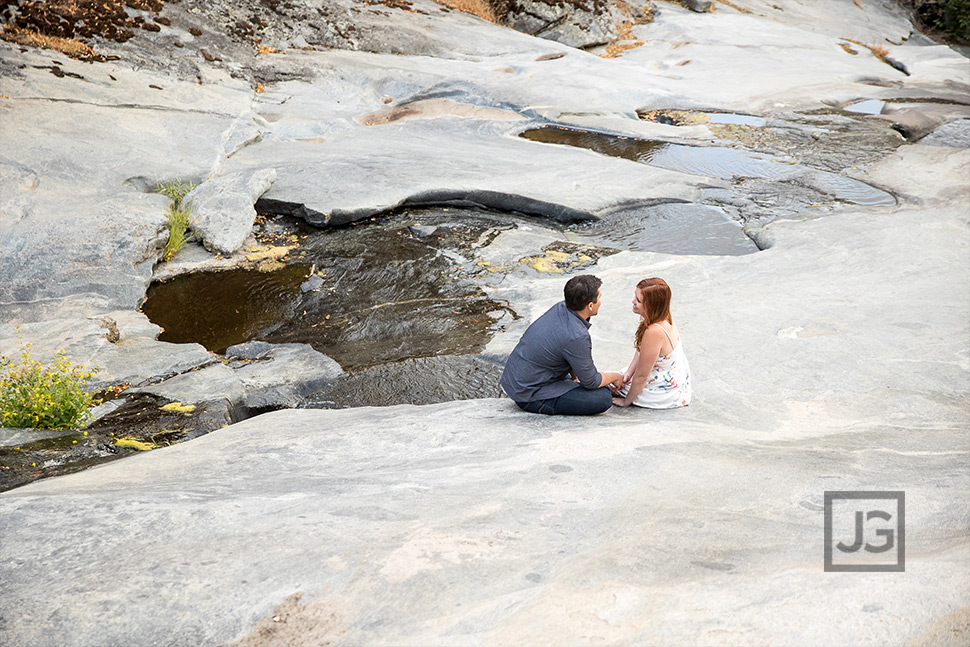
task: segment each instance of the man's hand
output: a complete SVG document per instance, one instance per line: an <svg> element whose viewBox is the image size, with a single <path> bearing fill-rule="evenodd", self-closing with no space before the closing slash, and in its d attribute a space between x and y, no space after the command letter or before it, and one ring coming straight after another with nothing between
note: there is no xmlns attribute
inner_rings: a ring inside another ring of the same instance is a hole
<svg viewBox="0 0 970 647"><path fill-rule="evenodd" d="M621 373L613 372L601 373L601 381L600 388L609 385L611 389L618 388L623 386L623 377Z"/></svg>

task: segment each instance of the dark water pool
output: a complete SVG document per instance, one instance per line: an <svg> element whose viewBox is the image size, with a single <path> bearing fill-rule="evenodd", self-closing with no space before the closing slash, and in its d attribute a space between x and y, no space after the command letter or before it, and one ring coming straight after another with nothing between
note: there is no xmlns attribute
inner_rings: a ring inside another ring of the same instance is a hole
<svg viewBox="0 0 970 647"><path fill-rule="evenodd" d="M716 146L691 146L654 140L648 140L555 126L526 130L520 136L531 141L584 148L598 153L670 170L702 176L726 179L741 178L765 178L778 182L787 182L808 186L835 199L867 206L887 206L896 204L895 198L889 193L858 180L825 170L808 167L790 158L781 158L761 153Z"/></svg>

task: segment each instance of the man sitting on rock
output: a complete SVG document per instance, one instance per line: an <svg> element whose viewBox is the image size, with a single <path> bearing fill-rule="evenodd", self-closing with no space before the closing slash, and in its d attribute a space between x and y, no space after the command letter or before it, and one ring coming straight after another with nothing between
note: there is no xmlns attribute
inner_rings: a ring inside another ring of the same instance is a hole
<svg viewBox="0 0 970 647"><path fill-rule="evenodd" d="M508 358L501 380L502 388L526 412L554 415L592 415L606 411L612 404L611 382L622 387L622 374L614 372L599 373L592 360L589 318L597 314L601 305L601 280L591 275L579 275L569 280L564 287L564 300L556 304L530 325Z"/></svg>

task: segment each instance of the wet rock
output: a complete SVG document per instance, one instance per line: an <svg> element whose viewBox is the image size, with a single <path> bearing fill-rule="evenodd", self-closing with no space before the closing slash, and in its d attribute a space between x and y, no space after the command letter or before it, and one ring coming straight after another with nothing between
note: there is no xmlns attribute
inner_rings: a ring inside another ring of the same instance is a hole
<svg viewBox="0 0 970 647"><path fill-rule="evenodd" d="M202 239L204 246L212 252L230 254L239 249L251 234L256 215L253 205L270 187L276 179L276 169L270 168L248 173L236 173L218 176L205 181L185 196L183 203L191 205L193 217L191 228Z"/></svg>
<svg viewBox="0 0 970 647"><path fill-rule="evenodd" d="M934 146L943 146L957 148L970 148L970 119L959 119L943 125L935 129L933 132L919 140L919 143Z"/></svg>
<svg viewBox="0 0 970 647"><path fill-rule="evenodd" d="M685 0L686 6L692 11L700 13L708 13L712 11L714 4L714 0Z"/></svg>
<svg viewBox="0 0 970 647"><path fill-rule="evenodd" d="M300 289L304 293L319 289L323 286L325 282L320 276L313 274L308 280L301 284Z"/></svg>
<svg viewBox="0 0 970 647"><path fill-rule="evenodd" d="M242 419L243 385L232 369L218 362L182 373L153 384L131 389L132 394L147 393L186 405L205 408L226 424Z"/></svg>
<svg viewBox="0 0 970 647"><path fill-rule="evenodd" d="M227 348L226 356L234 358L247 357L255 360L234 368L235 377L243 384L243 403L247 410L254 412L294 407L301 403L305 397L317 391L343 375L343 371L334 360L316 351L309 344L266 344L262 342L252 342Z"/></svg>
<svg viewBox="0 0 970 647"><path fill-rule="evenodd" d="M432 225L412 225L408 228L414 235L420 238L424 238L433 234L438 228L438 226Z"/></svg>
<svg viewBox="0 0 970 647"><path fill-rule="evenodd" d="M29 444L37 441L69 435L77 433L76 430L70 429L53 430L47 429L17 428L0 428L0 447L9 447Z"/></svg>
<svg viewBox="0 0 970 647"><path fill-rule="evenodd" d="M243 343L234 345L227 348L225 352L226 358L231 360L236 359L251 360L262 359L268 356L271 351L279 346L263 341L250 341Z"/></svg>
<svg viewBox="0 0 970 647"><path fill-rule="evenodd" d="M472 355L442 355L387 363L357 371L330 383L307 398L305 406L309 408L338 408L372 406L389 406L399 404L415 404L424 405L451 401L504 396L499 385L504 358L495 359Z"/></svg>
<svg viewBox="0 0 970 647"><path fill-rule="evenodd" d="M586 48L604 44L616 38L618 33L608 8L610 3L599 0L590 0L586 3L560 2L553 0L514 0L507 17L510 25L516 30L577 48Z"/></svg>

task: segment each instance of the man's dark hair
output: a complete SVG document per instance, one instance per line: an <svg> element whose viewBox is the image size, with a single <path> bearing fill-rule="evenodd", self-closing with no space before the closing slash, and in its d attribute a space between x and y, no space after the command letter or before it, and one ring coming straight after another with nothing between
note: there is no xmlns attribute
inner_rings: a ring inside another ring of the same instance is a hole
<svg viewBox="0 0 970 647"><path fill-rule="evenodd" d="M592 275L580 275L572 278L567 282L564 288L564 294L565 302L568 308L574 311L579 311L586 307L589 303L597 301L597 295L603 281Z"/></svg>

